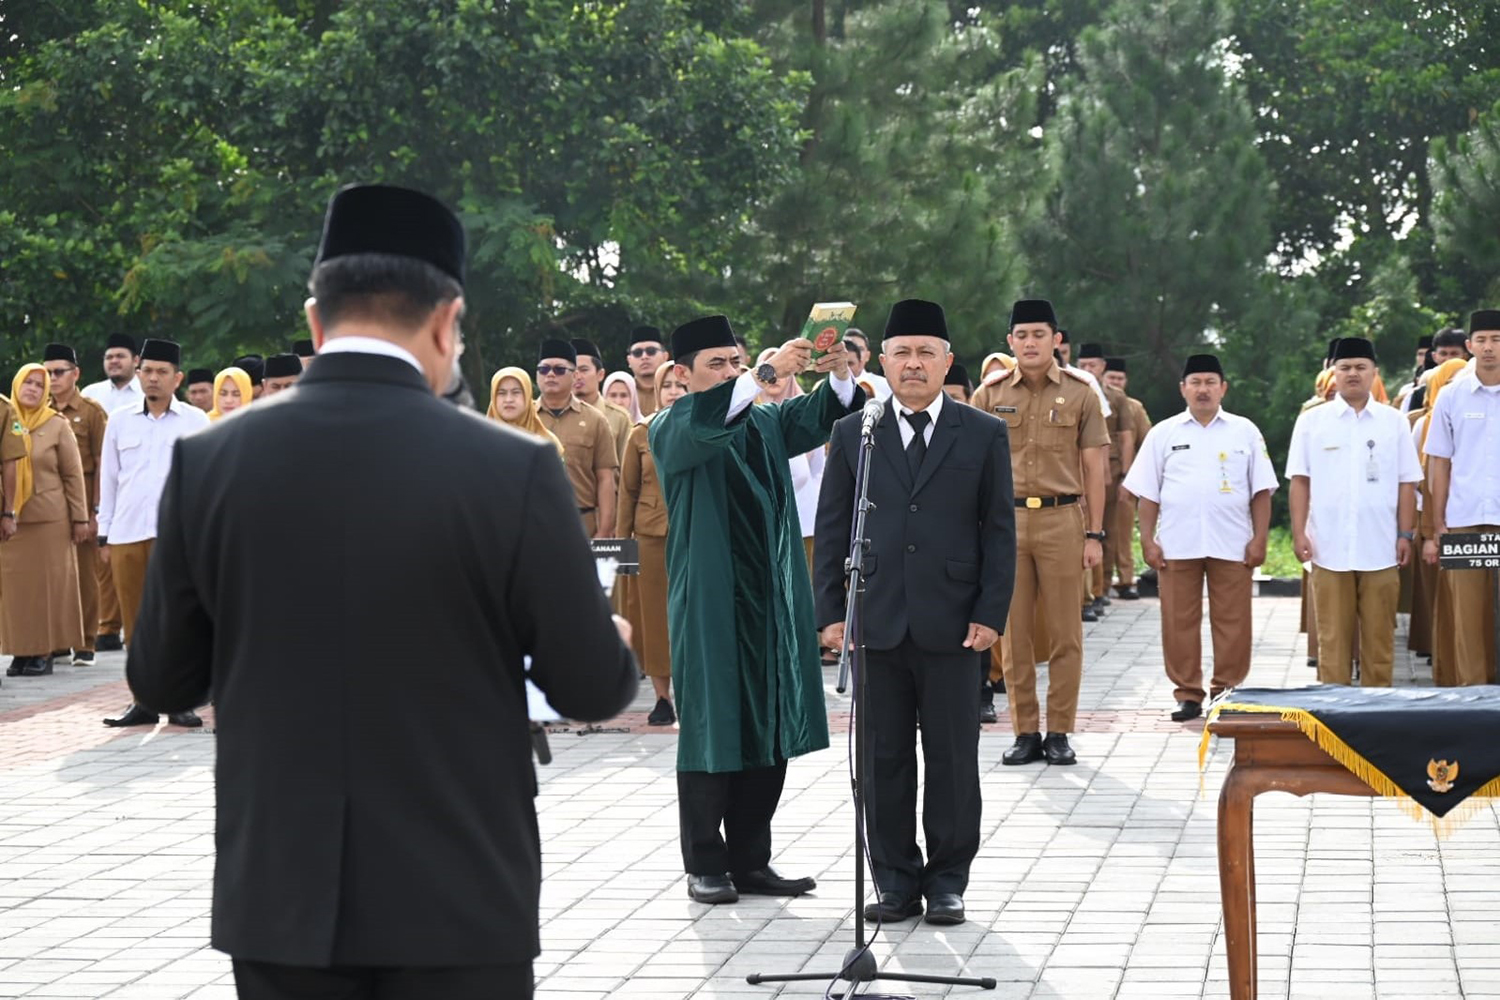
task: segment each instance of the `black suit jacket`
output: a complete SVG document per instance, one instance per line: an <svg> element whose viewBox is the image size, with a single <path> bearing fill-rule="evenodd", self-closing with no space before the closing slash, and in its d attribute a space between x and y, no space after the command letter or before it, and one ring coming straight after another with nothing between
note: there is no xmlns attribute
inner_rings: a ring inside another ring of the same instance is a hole
<svg viewBox="0 0 1500 1000"><path fill-rule="evenodd" d="M875 650L894 649L909 634L919 648L934 652L961 652L971 621L1003 632L1014 584L1015 558L1015 518L1008 431L1004 421L948 398L941 407L923 464L914 481L909 471L892 398L875 432L869 495L875 506L866 519L869 550L862 633L865 644ZM819 496L814 559L818 626L844 621L845 612L844 560L848 557L857 486L855 476L860 447L860 414L855 414L836 423Z"/></svg>
<svg viewBox="0 0 1500 1000"><path fill-rule="evenodd" d="M402 360L367 354L329 354L295 387L176 443L139 619L129 647L127 677L137 701L158 712L193 708L213 693L217 717L217 812L212 944L235 957L291 965L453 966L527 961L538 953L539 847L522 657L532 656L530 675L561 714L594 721L622 711L637 690L637 668L612 623L566 475L553 447L436 399L420 375Z"/></svg>

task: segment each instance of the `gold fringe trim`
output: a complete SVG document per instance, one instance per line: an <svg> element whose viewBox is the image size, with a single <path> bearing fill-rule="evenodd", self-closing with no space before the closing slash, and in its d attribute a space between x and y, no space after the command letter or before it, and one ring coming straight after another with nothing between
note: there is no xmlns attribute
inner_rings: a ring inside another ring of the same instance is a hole
<svg viewBox="0 0 1500 1000"><path fill-rule="evenodd" d="M1437 839L1444 839L1476 814L1489 808L1489 803L1481 800L1500 797L1500 777L1490 780L1443 817L1430 812L1379 769L1358 753L1306 709L1228 702L1213 706L1206 717L1198 753L1201 795L1206 757L1211 735L1209 726L1223 710L1248 713L1277 714L1283 721L1292 723L1321 749L1372 789L1378 796L1395 799L1399 808L1415 820L1429 819Z"/></svg>

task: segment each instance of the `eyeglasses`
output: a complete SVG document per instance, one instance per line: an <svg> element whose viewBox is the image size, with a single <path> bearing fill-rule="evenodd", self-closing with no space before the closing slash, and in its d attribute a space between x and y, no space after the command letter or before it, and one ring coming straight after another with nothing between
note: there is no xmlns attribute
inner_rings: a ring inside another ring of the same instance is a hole
<svg viewBox="0 0 1500 1000"><path fill-rule="evenodd" d="M574 369L564 365L538 365L536 370L539 375L546 376L550 375L563 376L573 373Z"/></svg>
<svg viewBox="0 0 1500 1000"><path fill-rule="evenodd" d="M74 366L68 366L48 369L45 369L48 375L52 379L57 379L65 376L70 372L74 370Z"/></svg>
<svg viewBox="0 0 1500 1000"><path fill-rule="evenodd" d="M629 356L634 358L653 357L662 352L662 349L654 346L632 348L628 352Z"/></svg>

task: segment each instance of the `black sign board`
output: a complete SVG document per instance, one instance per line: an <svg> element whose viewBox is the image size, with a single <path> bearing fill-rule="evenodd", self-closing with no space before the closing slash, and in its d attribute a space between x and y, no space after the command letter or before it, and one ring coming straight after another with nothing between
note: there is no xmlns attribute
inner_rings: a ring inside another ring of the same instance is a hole
<svg viewBox="0 0 1500 1000"><path fill-rule="evenodd" d="M1500 569L1500 533L1449 533L1441 536L1439 542L1440 565L1443 569L1452 570L1475 569Z"/></svg>
<svg viewBox="0 0 1500 1000"><path fill-rule="evenodd" d="M602 564L611 559L616 561L615 572L616 576L632 576L639 575L639 549L637 539L592 539L590 542L596 562Z"/></svg>

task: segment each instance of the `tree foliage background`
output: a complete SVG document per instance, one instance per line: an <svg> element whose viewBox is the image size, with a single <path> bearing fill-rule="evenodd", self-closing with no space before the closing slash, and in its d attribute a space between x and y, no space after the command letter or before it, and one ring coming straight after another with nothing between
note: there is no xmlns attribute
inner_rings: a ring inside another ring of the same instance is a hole
<svg viewBox="0 0 1500 1000"><path fill-rule="evenodd" d="M1409 378L1414 339L1500 298L1500 5L1469 0L1235 0L351 0L77 0L0 6L0 362L8 372L52 338L77 344L91 370L109 332L164 333L184 342L190 364L217 367L240 351L273 351L299 335L304 287L326 198L344 182L385 181L422 186L461 210L471 238L467 364L475 384L501 363L524 362L544 332L595 337L620 367L626 331L638 321L669 327L702 311L723 310L758 344L793 336L813 300L851 298L874 331L895 298L920 295L944 302L961 360L1002 348L1008 304L1019 294L1050 296L1077 341L1095 340L1132 360L1132 387L1159 417L1174 410L1181 357L1207 347L1227 358L1234 407L1256 416L1278 455L1329 336L1358 333L1375 338L1391 385Z"/></svg>

